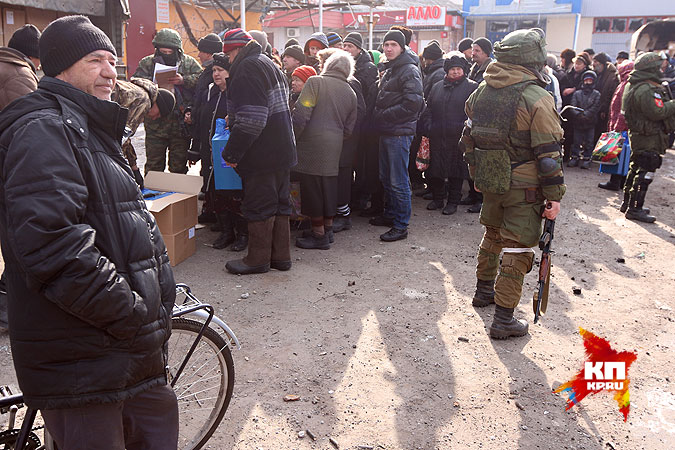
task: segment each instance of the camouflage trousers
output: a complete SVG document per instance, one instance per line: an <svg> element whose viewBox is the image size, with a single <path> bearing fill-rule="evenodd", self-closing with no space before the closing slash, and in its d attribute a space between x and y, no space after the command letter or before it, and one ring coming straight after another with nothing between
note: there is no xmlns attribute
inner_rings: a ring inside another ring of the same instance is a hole
<svg viewBox="0 0 675 450"><path fill-rule="evenodd" d="M145 143L147 159L144 171L146 175L150 171L157 171L162 172L166 169L167 149L168 147L168 161L169 171L173 173L187 173L187 155L190 144L190 138L184 137L175 119L159 127L149 126L146 125L146 136Z"/></svg>
<svg viewBox="0 0 675 450"><path fill-rule="evenodd" d="M502 195L485 193L479 221L486 227L478 252L476 275L479 280L490 281L495 280L495 303L506 308L515 308L520 301L524 277L532 268L534 260L534 251L530 248L536 245L541 234L542 214L544 197L537 190L530 202L526 197L526 189L513 189Z"/></svg>

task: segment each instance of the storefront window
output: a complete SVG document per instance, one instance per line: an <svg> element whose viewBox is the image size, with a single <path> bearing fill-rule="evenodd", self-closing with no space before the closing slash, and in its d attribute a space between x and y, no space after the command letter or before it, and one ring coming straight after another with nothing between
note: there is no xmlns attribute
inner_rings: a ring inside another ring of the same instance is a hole
<svg viewBox="0 0 675 450"><path fill-rule="evenodd" d="M629 30L627 31L633 32L638 30L643 24L643 19L641 18L631 18L629 22Z"/></svg>
<svg viewBox="0 0 675 450"><path fill-rule="evenodd" d="M626 30L626 19L622 18L614 18L616 19L612 19L612 32L625 32Z"/></svg>
<svg viewBox="0 0 675 450"><path fill-rule="evenodd" d="M595 30L593 30L597 33L602 32L609 32L610 30L610 19L600 18L596 18L595 23Z"/></svg>
<svg viewBox="0 0 675 450"><path fill-rule="evenodd" d="M509 32L509 22L491 21L490 24L490 31L493 32L499 33L500 32Z"/></svg>

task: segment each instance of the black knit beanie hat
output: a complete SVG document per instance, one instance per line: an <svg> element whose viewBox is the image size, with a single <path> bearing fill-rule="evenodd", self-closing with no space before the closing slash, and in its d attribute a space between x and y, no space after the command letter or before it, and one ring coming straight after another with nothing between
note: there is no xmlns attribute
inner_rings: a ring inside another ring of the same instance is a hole
<svg viewBox="0 0 675 450"><path fill-rule="evenodd" d="M285 49L292 45L297 45L299 46L300 44L298 40L294 38L291 38L287 40L284 46L284 50Z"/></svg>
<svg viewBox="0 0 675 450"><path fill-rule="evenodd" d="M107 35L101 30L92 24L87 17L79 15L62 17L50 23L39 38L39 51L42 69L47 76L54 77L70 67L86 55L97 50L109 51L116 56L116 51Z"/></svg>
<svg viewBox="0 0 675 450"><path fill-rule="evenodd" d="M489 56L493 53L493 48L492 44L487 38L483 37L481 37L474 41L473 41L472 45L478 45L485 54Z"/></svg>
<svg viewBox="0 0 675 450"><path fill-rule="evenodd" d="M606 63L610 62L610 56L603 52L601 52L594 55L593 58L595 60L599 63L603 65L608 64Z"/></svg>
<svg viewBox="0 0 675 450"><path fill-rule="evenodd" d="M39 41L41 34L37 27L31 24L26 24L14 32L7 45L8 47L19 51L28 57L39 58Z"/></svg>
<svg viewBox="0 0 675 450"><path fill-rule="evenodd" d="M357 32L351 32L344 38L344 43L350 43L354 45L360 49L363 50L363 38L361 34Z"/></svg>
<svg viewBox="0 0 675 450"><path fill-rule="evenodd" d="M159 87L157 97L155 101L158 107L161 116L164 117L168 116L173 110L175 106L175 98L172 92Z"/></svg>
<svg viewBox="0 0 675 450"><path fill-rule="evenodd" d="M212 54L217 53L222 51L222 46L223 46L221 38L217 34L213 33L209 33L198 41L198 50L202 52Z"/></svg>
<svg viewBox="0 0 675 450"><path fill-rule="evenodd" d="M431 60L437 60L443 57L443 51L440 46L437 40L432 40L424 49L422 54L423 58Z"/></svg>
<svg viewBox="0 0 675 450"><path fill-rule="evenodd" d="M394 41L398 43L402 49L405 49L405 37L403 33L401 31L397 30L389 30L385 35L382 42L390 41Z"/></svg>
<svg viewBox="0 0 675 450"><path fill-rule="evenodd" d="M229 58L225 53L221 52L213 54L213 65L216 66L220 67L228 71L231 69L231 63Z"/></svg>
<svg viewBox="0 0 675 450"><path fill-rule="evenodd" d="M471 48L471 46L474 42L472 39L467 37L461 40L458 45L458 51L463 52Z"/></svg>

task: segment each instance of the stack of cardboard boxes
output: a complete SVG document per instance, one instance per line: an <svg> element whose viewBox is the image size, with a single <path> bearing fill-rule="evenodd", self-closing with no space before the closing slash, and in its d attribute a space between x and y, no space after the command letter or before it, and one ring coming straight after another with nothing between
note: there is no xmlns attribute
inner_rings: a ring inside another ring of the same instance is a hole
<svg viewBox="0 0 675 450"><path fill-rule="evenodd" d="M153 215L157 223L168 251L171 265L175 266L196 252L195 227L198 221L198 194L202 186L202 178L197 176L150 171L145 178L145 189L160 192L152 197L146 197L146 202L148 209Z"/></svg>

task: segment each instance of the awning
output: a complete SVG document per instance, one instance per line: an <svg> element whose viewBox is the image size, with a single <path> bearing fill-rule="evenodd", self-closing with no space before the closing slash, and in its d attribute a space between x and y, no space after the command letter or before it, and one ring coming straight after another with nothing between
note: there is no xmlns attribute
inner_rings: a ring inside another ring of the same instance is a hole
<svg viewBox="0 0 675 450"><path fill-rule="evenodd" d="M1 2L19 6L31 7L40 9L57 11L95 16L105 16L105 0L3 0ZM128 11L127 0L121 0L122 10Z"/></svg>

